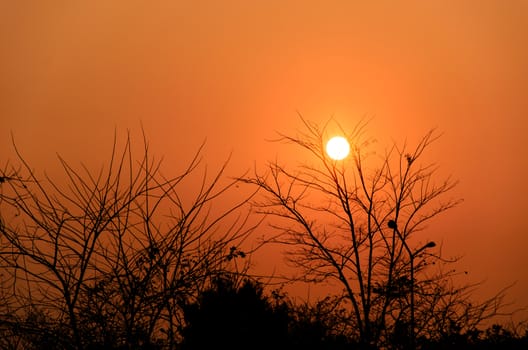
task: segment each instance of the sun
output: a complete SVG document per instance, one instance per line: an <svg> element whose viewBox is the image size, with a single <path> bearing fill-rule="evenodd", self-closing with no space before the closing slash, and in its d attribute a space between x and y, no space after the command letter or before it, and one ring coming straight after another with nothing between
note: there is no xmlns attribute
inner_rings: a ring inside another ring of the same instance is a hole
<svg viewBox="0 0 528 350"><path fill-rule="evenodd" d="M331 159L337 160L341 160L347 157L350 151L350 146L346 138L341 136L335 136L328 141L326 145L326 152Z"/></svg>

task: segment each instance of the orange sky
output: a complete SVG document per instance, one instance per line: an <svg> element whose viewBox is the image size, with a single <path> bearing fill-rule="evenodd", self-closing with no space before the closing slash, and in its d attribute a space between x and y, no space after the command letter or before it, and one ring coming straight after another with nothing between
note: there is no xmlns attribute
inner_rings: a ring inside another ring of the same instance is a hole
<svg viewBox="0 0 528 350"><path fill-rule="evenodd" d="M442 238L446 253L465 255L460 267L469 270L473 281L485 279L484 295L517 280L509 296L520 305L528 305L528 227L526 221L528 188L528 2L524 1L301 1L102 1L0 1L0 160L11 155L9 132L14 132L18 146L36 167L54 168L56 151L67 159L98 163L109 150L115 128L123 132L128 128L138 131L142 120L155 154L165 156L168 167L186 160L207 137L206 163L216 166L232 151L234 174L284 154L278 146L265 141L280 131L293 134L301 125L296 111L311 121L323 122L333 115L343 126L351 126L364 116L373 117L368 130L382 144L404 139L415 140L433 126L446 133L431 151L443 174L451 174L462 182L455 192L466 201L439 220L430 235Z"/></svg>

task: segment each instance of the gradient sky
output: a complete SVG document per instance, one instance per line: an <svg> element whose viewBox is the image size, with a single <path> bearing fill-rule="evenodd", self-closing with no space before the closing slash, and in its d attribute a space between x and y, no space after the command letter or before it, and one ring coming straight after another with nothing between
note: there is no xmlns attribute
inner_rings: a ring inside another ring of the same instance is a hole
<svg viewBox="0 0 528 350"><path fill-rule="evenodd" d="M206 138L205 162L215 167L233 151L232 170L237 173L278 156L288 158L281 146L267 142L278 131L292 134L302 126L296 112L319 124L332 116L345 127L353 125L363 117L372 118L367 131L382 145L406 139L411 143L435 126L445 134L431 149L431 159L437 162L443 175L450 174L461 181L454 194L465 199L463 204L436 221L429 234L441 240L447 255L464 255L459 269L469 270L470 281L486 280L481 295L488 295L506 285L517 281L508 296L519 306L528 305L528 226L525 221L528 207L528 1L431 1L230 1L107 1L0 1L0 161L11 156L10 132L14 133L19 148L36 168L54 171L57 151L67 159L98 165L109 152L115 127L123 134L127 128L138 131L142 122L149 137L154 154L166 157L166 167L180 169Z"/></svg>

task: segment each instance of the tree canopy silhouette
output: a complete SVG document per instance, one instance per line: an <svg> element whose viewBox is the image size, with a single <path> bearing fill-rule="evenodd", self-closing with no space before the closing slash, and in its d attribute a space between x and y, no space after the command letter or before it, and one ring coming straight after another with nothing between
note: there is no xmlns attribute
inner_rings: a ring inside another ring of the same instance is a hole
<svg viewBox="0 0 528 350"><path fill-rule="evenodd" d="M437 180L436 165L422 162L425 152L438 137L434 131L427 132L415 147L393 145L380 157L369 151L370 139L364 137L363 123L346 135L353 145L350 159L330 160L324 152L325 130L305 120L306 132L294 137L282 136L284 140L311 154L312 160L292 170L276 162L269 164L267 173L235 179L225 177L226 162L213 176L199 172L201 147L181 173L168 177L163 174L161 164L150 155L146 137L138 157L134 154L129 136L121 149L116 138L107 164L95 172L82 165L78 169L59 156L65 182L37 173L14 146L19 159L0 168L0 349L144 349L263 348L314 349L375 348L393 349L462 347L471 348L502 346L524 348L528 334L495 325L484 331L478 327L502 310L504 291L484 301L474 301L473 292L478 285L456 285L457 272L448 265L456 261L444 259L438 246L422 235L430 220L461 203L449 195L456 184L451 178ZM253 251L246 243L261 221L249 219L255 207L272 224L261 244L274 243L284 245L287 259L300 272L286 282L335 283L325 299L299 303L251 276L249 258ZM233 190L243 183L255 186L236 202L225 200ZM200 178L197 188L188 188L187 178Z"/></svg>
<svg viewBox="0 0 528 350"><path fill-rule="evenodd" d="M129 137L120 151L116 140L107 165L96 173L84 167L76 169L64 159L58 157L67 183L39 176L18 152L19 164L8 164L1 170L0 211L0 331L7 342L29 349L44 346L43 338L52 339L57 349L85 349L90 347L125 348L133 349L154 347L161 343L167 348L174 349L181 339L182 306L194 298L219 274L244 272L245 264L237 265L237 260L246 254L239 248L254 227L248 221L247 197L213 212L212 206L234 188L236 180L224 181L223 174L227 163L210 178L206 172L193 194L184 182L199 170L201 147L181 174L171 177L163 176L160 163L150 156L146 138L139 159L135 158ZM184 188L187 194L185 198L180 193Z"/></svg>
<svg viewBox="0 0 528 350"><path fill-rule="evenodd" d="M280 140L296 146L299 160L304 153L306 160L297 166L281 164L278 160L270 163L266 172L247 177L242 181L255 185L263 195L253 201L261 213L273 218L269 224L274 230L264 241L285 246L287 261L298 269L299 274L291 279L308 283L336 283L342 291L338 296L349 312L343 320L345 334L356 338L363 348L392 347L413 348L417 338L422 336L435 337L452 323L461 328L462 332L471 331L484 320L496 314L502 303L503 292L481 303L471 300L472 285L455 286L453 282L456 271L443 267L452 262L443 258L433 242L426 242L422 234L427 224L434 218L459 204L461 199L451 197L450 193L457 183L452 178L437 179L437 168L434 163L423 163L424 154L439 136L434 130L427 132L414 147L395 143L380 155L372 150L373 140L365 136L366 124L361 123L349 132L340 129L351 145L350 157L340 160L332 160L325 152L324 144L329 136L326 129L301 118L305 128L294 136L281 134Z"/></svg>

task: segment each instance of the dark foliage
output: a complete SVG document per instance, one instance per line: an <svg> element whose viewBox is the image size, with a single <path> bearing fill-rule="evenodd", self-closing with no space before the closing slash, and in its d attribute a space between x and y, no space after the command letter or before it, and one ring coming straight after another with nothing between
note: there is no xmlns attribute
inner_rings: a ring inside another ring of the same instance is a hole
<svg viewBox="0 0 528 350"><path fill-rule="evenodd" d="M260 283L247 279L239 285L231 278L218 278L210 289L202 293L196 302L189 305L184 309L185 320L187 324L182 333L184 340L182 344L182 349L206 349L210 348L233 349L308 349L349 349L350 343L345 337L331 334L331 330L326 323L326 319L318 317L314 310L305 306L296 306L286 302L285 298L269 297L263 294L263 287Z"/></svg>
<svg viewBox="0 0 528 350"><path fill-rule="evenodd" d="M187 325L183 331L184 340L182 349L205 349L210 348L241 349L267 349L285 343L288 333L288 310L281 306L273 306L263 294L261 285L249 280L245 281L238 287L232 279L224 278L218 278L210 289L202 293L197 302L189 305L184 310L185 320Z"/></svg>
<svg viewBox="0 0 528 350"><path fill-rule="evenodd" d="M495 324L483 331L475 330L463 333L454 328L452 333L445 333L440 339L433 341L424 338L419 339L419 343L423 349L440 350L446 349L453 350L463 349L476 350L498 350L505 349L520 350L528 349L528 331L525 331L524 335L520 335L513 331L505 328L499 324Z"/></svg>

